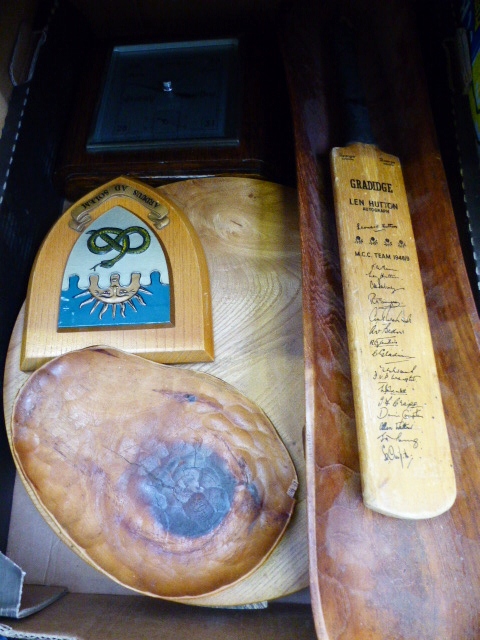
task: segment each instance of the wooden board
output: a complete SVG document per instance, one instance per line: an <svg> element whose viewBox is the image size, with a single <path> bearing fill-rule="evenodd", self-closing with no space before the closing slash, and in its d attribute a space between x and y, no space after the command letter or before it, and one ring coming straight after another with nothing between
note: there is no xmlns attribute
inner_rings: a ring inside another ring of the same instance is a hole
<svg viewBox="0 0 480 640"><path fill-rule="evenodd" d="M415 640L479 638L480 634L480 323L467 279L446 180L432 120L423 72L412 2L397 1L317 2L300 0L285 17L282 35L296 134L298 181L303 261L304 320L307 392L307 467L311 594L319 639L368 640L391 638ZM400 158L410 208L457 481L457 500L449 512L426 521L403 521L366 510L362 500L341 278L328 160L331 148L344 144L336 109L331 13L344 9L360 38L360 65L379 148ZM436 9L430 4L429 17Z"/></svg>
<svg viewBox="0 0 480 640"><path fill-rule="evenodd" d="M202 246L193 228L181 209L143 183L121 176L87 194L65 211L46 237L34 262L28 288L21 366L24 371L33 370L50 359L69 351L99 344L111 346L164 363L212 360L214 355L208 270ZM122 321L131 317L135 323L140 311L149 308L154 290L162 296L165 289L170 291L169 311L166 320L159 311L160 306L154 306L149 320L143 324L123 325ZM149 283L128 301L132 306L115 302L122 299L111 291L137 289L145 275ZM97 323L84 325L70 322L75 313L79 316L85 303L84 315L90 323L92 318ZM130 230L135 238L127 250L135 259L124 274L120 265L131 257L124 252L130 245ZM143 257L148 255L139 232L148 237L148 252L157 249L153 259ZM62 314L67 303L69 311L64 315L71 324L61 326ZM100 272L105 262L112 263L106 274ZM108 286L108 271L110 271L110 285L115 281L122 286ZM163 280L155 285L153 273ZM133 286L136 273L139 277L137 288ZM83 277L86 281L84 288L79 285ZM142 303L134 307L135 297ZM114 259L102 261L102 256L109 259L113 253ZM123 223L117 222L120 216L125 216ZM162 324L154 322L161 316ZM124 242L115 240L122 235ZM71 283L76 276L78 284Z"/></svg>
<svg viewBox="0 0 480 640"><path fill-rule="evenodd" d="M295 190L256 180L235 178L215 178L174 183L161 188L160 192L185 211L198 234L204 248L211 278L212 310L216 356L213 362L178 365L212 374L233 385L262 408L274 425L292 457L299 479L295 511L290 525L278 546L265 564L248 579L212 597L195 598L192 604L228 606L274 599L308 587L308 553L306 537L306 497L305 468L302 435L305 420L301 296L301 262L299 242L297 196ZM5 373L4 400L6 424L9 424L14 397L29 375L20 370L20 347L23 318L21 313L11 341Z"/></svg>

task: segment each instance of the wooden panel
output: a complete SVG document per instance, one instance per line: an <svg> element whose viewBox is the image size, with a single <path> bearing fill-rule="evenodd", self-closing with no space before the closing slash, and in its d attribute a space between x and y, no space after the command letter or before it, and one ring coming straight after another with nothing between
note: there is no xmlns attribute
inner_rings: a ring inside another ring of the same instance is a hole
<svg viewBox="0 0 480 640"><path fill-rule="evenodd" d="M480 465L479 457L480 387L479 321L465 271L446 182L428 102L411 2L298 2L286 17L282 35L294 115L302 237L305 351L307 390L307 466L311 591L318 638L375 639L477 638L480 633ZM344 145L338 120L334 63L331 53L332 9L344 11L355 27L360 40L361 66L379 148L400 157L412 219L457 480L458 498L450 511L436 518L415 522L390 518L366 509L361 498L359 467L337 241L334 220L328 157L331 147Z"/></svg>

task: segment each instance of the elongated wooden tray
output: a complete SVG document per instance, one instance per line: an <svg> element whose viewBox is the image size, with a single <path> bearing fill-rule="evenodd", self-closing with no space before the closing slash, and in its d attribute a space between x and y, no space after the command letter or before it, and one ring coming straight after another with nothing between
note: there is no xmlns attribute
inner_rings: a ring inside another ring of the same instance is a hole
<svg viewBox="0 0 480 640"><path fill-rule="evenodd" d="M248 578L218 593L191 599L192 604L214 606L242 605L285 596L308 586L308 570L305 467L302 436L305 419L304 398L301 293L301 263L298 224L297 194L295 190L259 180L235 178L216 178L173 183L159 189L185 212L196 229L203 246L211 275L212 309L216 355L214 362L177 365L211 374L232 385L261 407L273 423L292 457L299 480L295 510L292 520L279 544L265 563ZM22 312L11 340L5 372L4 401L6 424L10 423L13 402L19 389L29 376L20 369L20 347L23 323ZM14 558L30 576L30 568L23 558ZM37 566L44 560L34 552L28 555ZM35 549L35 541L28 532L24 542ZM51 531L53 555L58 547ZM55 566L55 559L50 557L47 564Z"/></svg>
<svg viewBox="0 0 480 640"><path fill-rule="evenodd" d="M465 271L446 180L435 135L422 69L411 3L402 1L318 2L302 1L293 4L282 29L285 60L290 87L296 139L303 261L304 322L307 393L307 467L311 593L317 633L321 639L471 639L480 637L480 382L479 321ZM458 496L451 510L436 518L418 522L393 519L366 509L361 498L359 466L339 262L328 162L331 147L344 145L336 118L331 33L332 10L346 12L361 40L361 68L366 80L367 95L379 148L400 157L411 211L457 482Z"/></svg>

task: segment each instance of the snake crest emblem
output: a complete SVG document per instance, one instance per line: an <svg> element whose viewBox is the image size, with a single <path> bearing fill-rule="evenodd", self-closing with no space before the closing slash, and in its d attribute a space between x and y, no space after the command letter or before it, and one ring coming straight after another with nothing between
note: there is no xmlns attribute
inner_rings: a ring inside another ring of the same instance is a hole
<svg viewBox="0 0 480 640"><path fill-rule="evenodd" d="M167 259L161 242L153 230L137 216L126 208L116 205L102 214L93 224L84 229L72 248L64 273L59 310L59 327L67 329L170 324L172 319L170 278Z"/></svg>
<svg viewBox="0 0 480 640"><path fill-rule="evenodd" d="M110 259L101 261L92 268L94 270L99 266L105 268L110 268L113 266L127 254L139 254L144 252L149 248L151 240L148 231L142 227L138 226L131 226L125 229L114 227L105 227L87 232L90 236L87 242L88 249L92 254L100 255L108 253L112 251L116 251L117 255ZM139 235L142 243L131 246L130 237Z"/></svg>

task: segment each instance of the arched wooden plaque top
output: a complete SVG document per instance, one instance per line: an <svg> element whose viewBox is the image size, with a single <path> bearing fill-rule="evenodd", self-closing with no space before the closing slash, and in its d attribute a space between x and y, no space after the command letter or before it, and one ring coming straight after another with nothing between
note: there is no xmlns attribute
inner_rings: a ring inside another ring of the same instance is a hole
<svg viewBox="0 0 480 640"><path fill-rule="evenodd" d="M68 351L98 344L105 344L164 363L213 361L213 343L209 276L203 248L189 220L176 205L146 185L130 178L120 177L91 192L69 208L57 222L46 238L37 256L29 282L22 349L21 368L26 371L34 370L47 361Z"/></svg>

